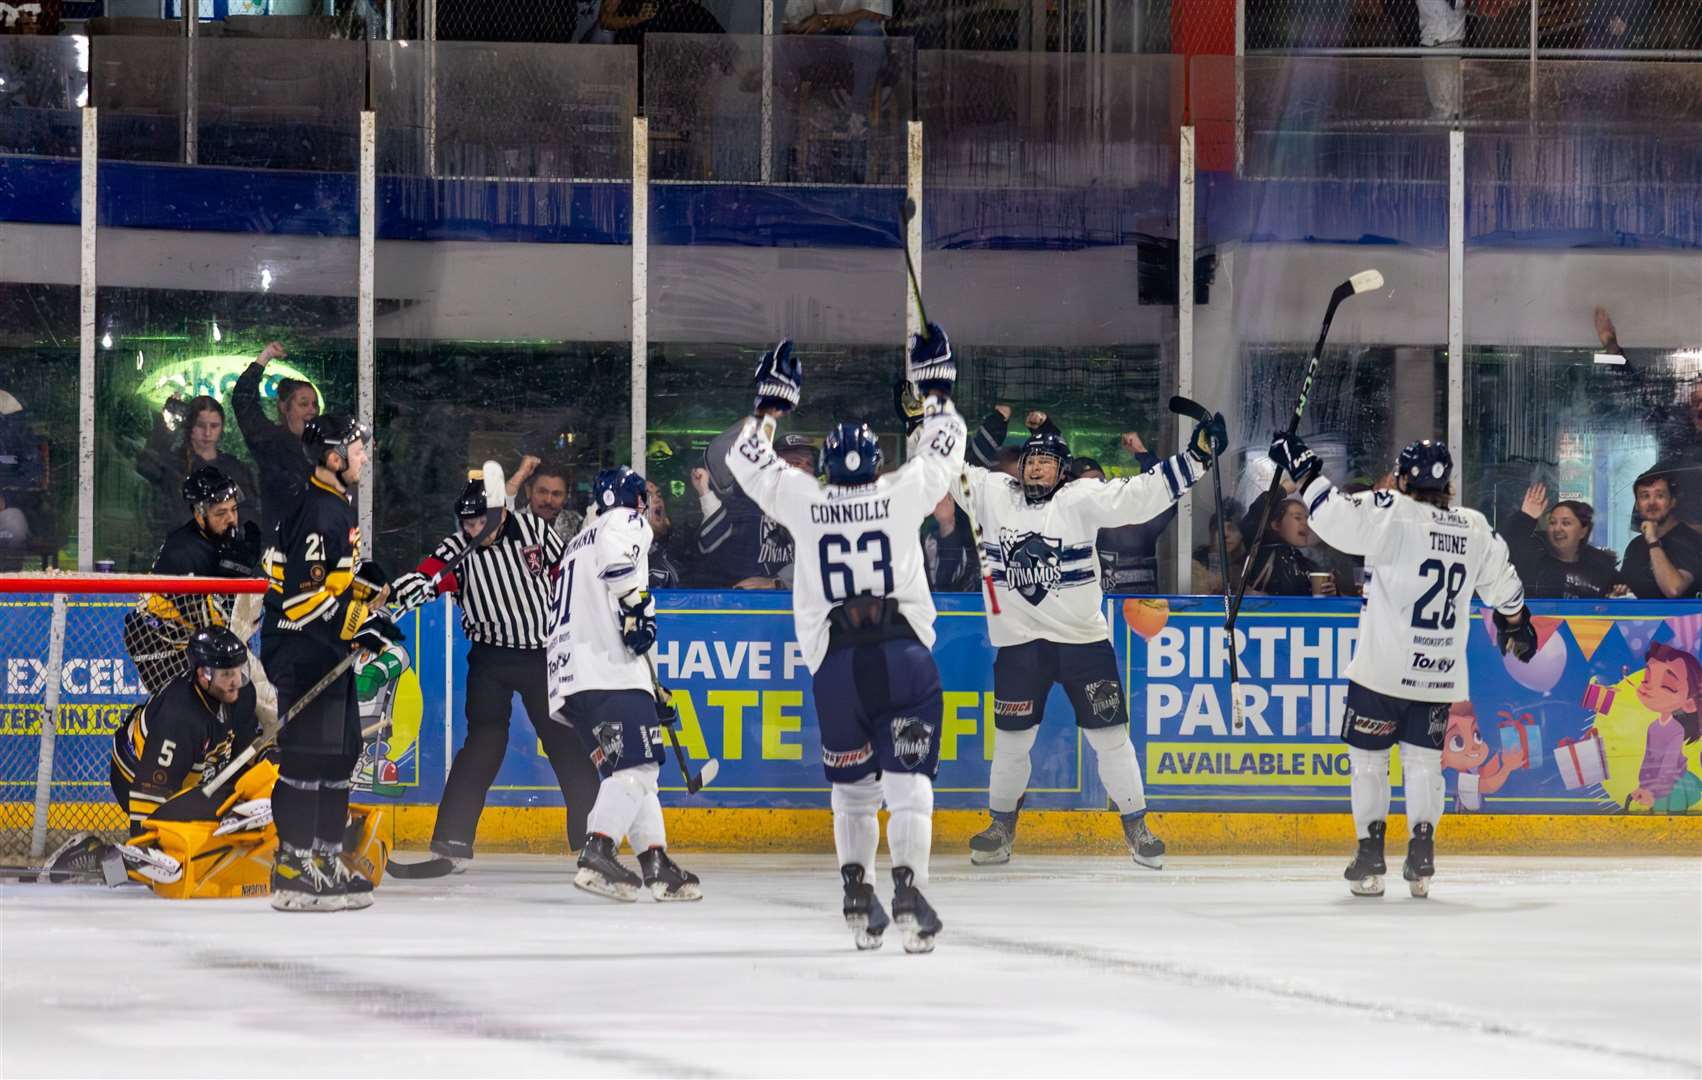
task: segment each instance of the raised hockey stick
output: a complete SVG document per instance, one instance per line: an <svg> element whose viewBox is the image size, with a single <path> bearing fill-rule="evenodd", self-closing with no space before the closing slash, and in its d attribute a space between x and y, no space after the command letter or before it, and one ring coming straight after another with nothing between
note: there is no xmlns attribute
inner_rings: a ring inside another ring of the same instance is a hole
<svg viewBox="0 0 1702 1080"><path fill-rule="evenodd" d="M1341 303L1351 296L1380 289L1384 283L1383 275L1376 269L1369 269L1355 274L1335 288L1331 295L1322 323L1319 336L1309 359L1300 394L1287 428L1287 435L1292 436L1297 433L1321 359L1323 349L1335 314ZM1234 625L1252 577L1255 563L1281 487L1282 474L1278 469L1272 477L1254 536L1245 538L1248 550L1240 582L1226 609L1225 632L1229 641L1234 642ZM1244 731L1245 724L1238 688L1232 683L1232 699L1233 731L1238 734Z"/></svg>
<svg viewBox="0 0 1702 1080"><path fill-rule="evenodd" d="M961 504L969 524L978 562L983 568L982 578L991 614L1001 615L1001 609L990 571L987 567L982 532L973 510L973 495L967 472L960 472L958 480L962 496ZM915 263L907 242L901 236L901 242L912 292L916 301L924 340L928 340L930 321L927 316ZM902 217L906 231L917 210L914 200L907 197L903 205Z"/></svg>
<svg viewBox="0 0 1702 1080"><path fill-rule="evenodd" d="M1216 539L1223 576L1223 591L1227 614L1230 601L1230 580L1227 573L1228 559L1220 462L1214 458L1212 465L1213 491L1217 524ZM1231 631L1227 644L1232 712L1238 722L1236 730L1240 730L1240 710L1237 704L1240 699L1238 654ZM1203 423L1211 419L1211 411L1199 403L1177 394L1170 399L1169 407L1172 412Z"/></svg>
<svg viewBox="0 0 1702 1080"><path fill-rule="evenodd" d="M646 652L645 656L652 678L658 704L669 709L670 716L662 721L677 764L686 783L688 794L695 794L715 779L719 771L719 761L714 758L708 759L698 773L691 773L675 730L678 715L671 708L671 692L661 683L653 649Z"/></svg>

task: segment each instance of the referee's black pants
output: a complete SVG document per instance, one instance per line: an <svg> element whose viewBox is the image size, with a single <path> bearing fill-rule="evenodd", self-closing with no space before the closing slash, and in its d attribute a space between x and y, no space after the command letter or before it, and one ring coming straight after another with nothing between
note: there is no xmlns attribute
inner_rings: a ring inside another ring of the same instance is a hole
<svg viewBox="0 0 1702 1080"><path fill-rule="evenodd" d="M570 728L549 718L546 650L510 648L474 643L469 652L465 700L468 733L452 764L435 823L431 850L440 855L470 858L479 816L506 753L513 694L518 693L557 779L566 804L567 839L570 850L578 851L586 841L587 817L596 798L600 777L579 739Z"/></svg>

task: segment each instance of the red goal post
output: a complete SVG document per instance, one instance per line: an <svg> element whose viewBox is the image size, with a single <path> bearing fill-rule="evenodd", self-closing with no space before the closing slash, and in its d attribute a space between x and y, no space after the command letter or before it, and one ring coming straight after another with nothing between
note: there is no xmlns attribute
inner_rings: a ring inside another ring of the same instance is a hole
<svg viewBox="0 0 1702 1080"><path fill-rule="evenodd" d="M188 667L181 650L194 630L216 621L250 637L258 626L260 599L267 589L266 580L59 572L0 574L0 857L39 859L72 834L88 830L116 839L124 834L125 816L114 803L107 780L113 734L151 690Z"/></svg>

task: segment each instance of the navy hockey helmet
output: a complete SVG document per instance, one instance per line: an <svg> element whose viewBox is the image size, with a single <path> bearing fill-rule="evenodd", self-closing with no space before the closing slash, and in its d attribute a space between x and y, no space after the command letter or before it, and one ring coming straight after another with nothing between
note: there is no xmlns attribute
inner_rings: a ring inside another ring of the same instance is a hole
<svg viewBox="0 0 1702 1080"><path fill-rule="evenodd" d="M482 517L488 510L485 488L482 478L476 476L471 478L457 499L455 506L456 517L460 519Z"/></svg>
<svg viewBox="0 0 1702 1080"><path fill-rule="evenodd" d="M853 421L837 423L823 441L820 457L820 472L825 474L830 484L846 486L873 483L882 463L882 455L876 438L866 423Z"/></svg>
<svg viewBox="0 0 1702 1080"><path fill-rule="evenodd" d="M1436 440L1425 439L1412 442L1402 449L1397 460L1397 476L1404 478L1408 489L1422 491L1445 491L1450 481L1453 463L1446 445Z"/></svg>
<svg viewBox="0 0 1702 1080"><path fill-rule="evenodd" d="M195 631L187 645L186 654L192 669L208 668L222 669L246 666L249 655L246 645L233 631L221 626L212 626Z"/></svg>
<svg viewBox="0 0 1702 1080"><path fill-rule="evenodd" d="M593 483L593 500L599 512L605 512L619 505L642 512L647 506L648 500L647 484L644 478L626 465L602 470L597 474Z"/></svg>
<svg viewBox="0 0 1702 1080"><path fill-rule="evenodd" d="M1031 435L1024 445L1018 460L1018 475L1027 501L1033 505L1047 501L1065 481L1070 478L1071 458L1067 442L1062 435L1054 431L1040 431ZM1057 479L1049 486L1028 483L1027 468L1030 459L1037 456L1054 458L1058 465Z"/></svg>
<svg viewBox="0 0 1702 1080"><path fill-rule="evenodd" d="M204 466L197 469L186 478L182 486L182 493L185 501L194 512L205 512L206 508L217 503L240 499L240 490L236 483L218 468L211 466Z"/></svg>
<svg viewBox="0 0 1702 1080"><path fill-rule="evenodd" d="M328 452L335 451L347 461L349 448L356 440L365 443L370 450L373 436L371 429L363 423L344 414L320 414L307 421L303 429L302 439L310 459L316 465L322 465Z"/></svg>

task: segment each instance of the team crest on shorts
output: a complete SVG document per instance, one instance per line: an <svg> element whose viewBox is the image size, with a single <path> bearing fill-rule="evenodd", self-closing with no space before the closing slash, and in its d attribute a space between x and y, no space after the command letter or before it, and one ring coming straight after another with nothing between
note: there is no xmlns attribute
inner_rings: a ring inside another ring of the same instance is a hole
<svg viewBox="0 0 1702 1080"><path fill-rule="evenodd" d="M1429 710L1427 735L1432 742L1440 746L1444 738L1450 707L1445 703L1432 705Z"/></svg>
<svg viewBox="0 0 1702 1080"><path fill-rule="evenodd" d="M1122 703L1119 684L1114 680L1100 680L1086 684L1084 689L1090 710L1096 719L1109 723L1118 721Z"/></svg>
<svg viewBox="0 0 1702 1080"><path fill-rule="evenodd" d="M604 761L612 765L620 760L624 747L624 737L623 724L616 722L606 721L596 725L593 729L593 736L602 752Z"/></svg>
<svg viewBox="0 0 1702 1080"><path fill-rule="evenodd" d="M907 769L920 769L929 758L935 726L917 717L896 717L891 722L893 750L896 759Z"/></svg>

